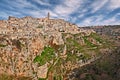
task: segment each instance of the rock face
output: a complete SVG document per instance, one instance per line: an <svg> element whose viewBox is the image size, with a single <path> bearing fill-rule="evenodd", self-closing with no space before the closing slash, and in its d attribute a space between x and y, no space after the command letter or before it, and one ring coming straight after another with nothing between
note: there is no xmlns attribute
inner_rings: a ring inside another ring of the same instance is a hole
<svg viewBox="0 0 120 80"><path fill-rule="evenodd" d="M36 66L38 65L34 63L33 64L33 60L36 56L37 55L40 53L41 53L41 52L44 47L44 43L43 41L45 40L35 38L35 41L33 37L33 40L32 40L25 38L12 39L10 35L8 39L8 37L5 37L1 36L1 42L4 42L0 44L0 72L3 73L7 72L9 74L19 76L29 76L33 78L37 76L33 73L37 71L37 68L40 68ZM5 43L6 41L6 45Z"/></svg>
<svg viewBox="0 0 120 80"><path fill-rule="evenodd" d="M48 69L47 64L46 64L42 66L38 66L38 64L33 62L34 58L41 53L44 47L44 46L49 45L49 44L52 40L52 44L58 45L62 45L65 44L62 34L65 33L77 34L78 33L84 33L88 35L91 33L95 32L91 30L86 31L78 29L78 26L65 21L61 19L51 19L47 17L48 18L33 18L29 16L30 17L19 18L13 17L9 17L9 19L7 20L0 20L0 73L6 73L6 72L11 75L22 76L28 76L32 78L32 80L36 80L39 78L37 77L44 78L48 75L47 74ZM67 53L65 52L64 52L65 54Z"/></svg>
<svg viewBox="0 0 120 80"><path fill-rule="evenodd" d="M44 65L38 68L38 74L37 72L38 77L42 78L46 78L47 76L48 68L47 64Z"/></svg>

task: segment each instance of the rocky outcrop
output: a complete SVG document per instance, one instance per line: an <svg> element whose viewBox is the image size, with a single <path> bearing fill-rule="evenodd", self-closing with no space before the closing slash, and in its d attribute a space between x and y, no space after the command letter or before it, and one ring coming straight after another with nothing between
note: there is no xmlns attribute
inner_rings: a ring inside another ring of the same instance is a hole
<svg viewBox="0 0 120 80"><path fill-rule="evenodd" d="M38 73L37 74L39 78L46 78L47 76L48 69L47 62L46 64L38 68Z"/></svg>
<svg viewBox="0 0 120 80"><path fill-rule="evenodd" d="M43 41L45 41L40 38L41 37L37 38L32 38L31 40L27 38L21 38L12 40L11 37L12 36L8 36L11 38L5 37L1 37L0 52L0 72L2 73L6 73L6 72L11 75L22 76L28 76L34 78L32 79L36 79L38 77L33 73L37 72L37 68L39 68L36 63L35 65L33 62L33 60L36 56L36 55L40 54L45 45Z"/></svg>

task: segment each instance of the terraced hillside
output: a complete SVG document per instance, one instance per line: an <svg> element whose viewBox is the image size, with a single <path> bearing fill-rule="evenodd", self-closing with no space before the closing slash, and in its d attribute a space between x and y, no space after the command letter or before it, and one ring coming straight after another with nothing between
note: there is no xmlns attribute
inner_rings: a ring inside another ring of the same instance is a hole
<svg viewBox="0 0 120 80"><path fill-rule="evenodd" d="M51 43L50 46L51 47L45 47L43 53L42 51L41 55L40 55L35 58L35 62L37 62L41 65L45 65L47 62L49 65L47 75L44 79L53 80L59 80L70 79L68 74L70 74L70 71L75 70L73 69L77 68L90 64L90 63L95 61L105 54L106 54L111 51L114 47L113 48L112 43L103 38L99 35L95 33L91 33L90 35L84 34L86 33L73 34L67 33L63 33L62 35L64 43L64 45L56 45ZM41 80L41 78L39 79Z"/></svg>
<svg viewBox="0 0 120 80"><path fill-rule="evenodd" d="M13 76L21 76L27 73L29 73L26 77L30 77L30 78L34 79L36 78L31 77L33 74L37 79L46 78L44 79L54 80L52 79L56 80L68 78L68 75L70 71L83 65L84 67L84 63L86 66L86 63L90 63L95 60L99 57L105 54L107 54L107 52L109 52L113 49L112 44L112 43L108 41L104 38L100 37L101 36L95 33L92 33L89 35L85 33L74 34L68 33L62 33L62 38L64 42L64 44L58 45L54 44L54 42L52 38L49 42L48 40L48 44L43 47L42 46L44 43L40 41L41 42L35 40L29 39L24 39L20 38L16 40L15 39L13 40L11 39L7 36L1 36L1 48L0 46L1 54L0 58L1 60L1 70L6 72L7 70L8 74L9 75L10 75L9 70L13 71ZM31 47L35 44L36 46L36 43L40 45L41 45L40 51L35 58L35 54L29 53L33 51L30 50L34 50L34 47ZM36 38L37 40L41 40L42 38L43 42L45 38L44 38L41 36L40 38ZM30 42L34 41L34 44ZM11 50L7 50L11 48L13 49ZM31 45L32 46L27 46L27 45ZM30 74L31 74L31 76L29 76ZM1 76L3 76L4 74ZM47 39L47 36L46 37ZM32 72L32 74L31 73Z"/></svg>

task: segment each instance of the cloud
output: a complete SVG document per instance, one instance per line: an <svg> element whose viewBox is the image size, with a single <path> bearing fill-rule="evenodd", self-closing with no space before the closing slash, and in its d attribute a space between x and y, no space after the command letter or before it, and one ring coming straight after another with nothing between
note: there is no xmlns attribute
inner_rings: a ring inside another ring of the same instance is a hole
<svg viewBox="0 0 120 80"><path fill-rule="evenodd" d="M18 12L14 12L10 11L8 12L0 12L1 17L0 15L0 17L3 19L7 19L9 15L10 16L17 16L15 17L20 16L18 17L22 16L22 14Z"/></svg>
<svg viewBox="0 0 120 80"><path fill-rule="evenodd" d="M120 10L119 12L120 4L120 0L86 0L52 0L2 0L0 3L0 11L1 9L0 15L0 19L7 19L8 16L12 16L21 17L26 16L39 17L46 17L48 12L50 13L52 19L53 18L58 18L65 19L67 21L71 21L69 22L75 23L81 26L82 25L95 25L112 24L116 24L120 23L120 18L119 20L120 14Z"/></svg>
<svg viewBox="0 0 120 80"><path fill-rule="evenodd" d="M8 4L12 7L15 8L23 9L27 7L34 7L35 9L35 6L31 4L31 3L26 0L16 0L12 1L9 1L7 2L12 4Z"/></svg>
<svg viewBox="0 0 120 80"><path fill-rule="evenodd" d="M118 19L118 22L114 16L113 18L111 18L102 22L104 25L120 25L120 21Z"/></svg>
<svg viewBox="0 0 120 80"><path fill-rule="evenodd" d="M34 4L26 0L15 0L13 1L6 1L6 4L9 4L5 6L12 8L11 9L13 10L9 10L9 9L4 11L4 12L6 16L6 17L4 15L4 19L5 18L9 16L12 15L10 16L14 16L18 15L19 17L21 15L28 16L26 15L36 17L41 17L45 16L45 13L43 13L47 11L47 9L45 10L41 10L41 8L40 8ZM45 4L45 3L41 1L41 5L42 4L46 5ZM0 13L0 14L4 14L2 13ZM48 5L47 2L46 4ZM40 3L39 1L38 2Z"/></svg>
<svg viewBox="0 0 120 80"><path fill-rule="evenodd" d="M98 0L94 2L93 3L91 6L93 8L92 13L94 13L99 10L103 7L105 6L105 4L110 0Z"/></svg>
<svg viewBox="0 0 120 80"><path fill-rule="evenodd" d="M32 0L35 1L37 3L41 5L50 6L51 4L47 2L44 2L44 0Z"/></svg>
<svg viewBox="0 0 120 80"><path fill-rule="evenodd" d="M8 17L9 15L8 14L4 12L0 12L0 15L3 15L1 16L0 17L3 19Z"/></svg>
<svg viewBox="0 0 120 80"><path fill-rule="evenodd" d="M60 15L63 16L68 16L78 10L79 7L81 6L82 0L65 0L64 2L60 4L55 7L54 12L55 12Z"/></svg>
<svg viewBox="0 0 120 80"><path fill-rule="evenodd" d="M108 7L110 10L113 10L117 8L120 8L120 0L110 0Z"/></svg>
<svg viewBox="0 0 120 80"><path fill-rule="evenodd" d="M85 14L79 14L78 18L81 18L85 16Z"/></svg>
<svg viewBox="0 0 120 80"><path fill-rule="evenodd" d="M84 19L81 23L76 23L80 26L88 26L92 25L90 26L101 25L120 25L120 20L117 20L117 16L120 16L119 12L118 14L110 18L104 20L104 17L106 16L102 15L94 16Z"/></svg>
<svg viewBox="0 0 120 80"><path fill-rule="evenodd" d="M58 16L58 15L51 11L52 10L46 9L44 10L38 10L40 11L32 10L28 11L31 16L39 18L42 17L46 17L49 11L51 18L59 17Z"/></svg>

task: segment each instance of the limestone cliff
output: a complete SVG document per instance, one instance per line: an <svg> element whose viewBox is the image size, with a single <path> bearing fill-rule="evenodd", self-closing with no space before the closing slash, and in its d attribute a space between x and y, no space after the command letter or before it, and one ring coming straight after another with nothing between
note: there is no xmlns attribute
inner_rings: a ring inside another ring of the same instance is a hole
<svg viewBox="0 0 120 80"><path fill-rule="evenodd" d="M40 18L35 18L28 16L30 17L19 18L13 17L9 17L9 19L7 20L1 20L0 23L0 74L2 74L6 73L9 75L19 76L23 76L30 77L30 79L35 80L40 79L38 78L43 78L51 80L54 78L58 80L61 79L65 79L69 71L72 70L80 65L83 65L87 63L84 63L90 60L92 61L98 57L102 54L101 49L105 49L103 50L108 51L111 49L111 43L107 44L107 41L96 34L94 30L89 30L79 29L77 25L72 24L61 19Z"/></svg>

